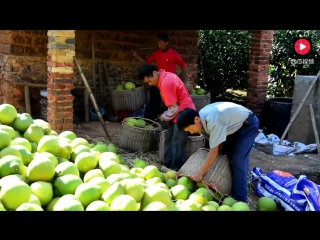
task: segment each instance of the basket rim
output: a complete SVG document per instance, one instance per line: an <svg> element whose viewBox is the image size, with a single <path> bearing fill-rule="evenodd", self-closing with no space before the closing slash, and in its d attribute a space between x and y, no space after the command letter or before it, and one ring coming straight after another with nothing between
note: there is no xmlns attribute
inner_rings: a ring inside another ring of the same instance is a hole
<svg viewBox="0 0 320 240"><path fill-rule="evenodd" d="M129 125L126 123L126 119L131 118L137 119L141 119L145 120L150 121L154 124L156 124L160 129L162 128L160 124L150 119L139 117L128 117L122 120L122 124L126 124L125 125L139 130L152 131L160 131L162 130L158 130L154 128L155 129L149 129L141 128Z"/></svg>
<svg viewBox="0 0 320 240"><path fill-rule="evenodd" d="M204 135L201 133L200 132L200 136L188 136L188 138L194 138L205 137L205 135ZM164 134L167 130L164 130L160 132L162 133L160 134Z"/></svg>

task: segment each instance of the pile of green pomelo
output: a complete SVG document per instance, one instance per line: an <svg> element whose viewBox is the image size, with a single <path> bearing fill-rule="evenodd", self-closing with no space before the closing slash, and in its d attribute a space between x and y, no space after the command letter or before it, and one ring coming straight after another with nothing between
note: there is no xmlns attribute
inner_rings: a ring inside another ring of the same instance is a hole
<svg viewBox="0 0 320 240"><path fill-rule="evenodd" d="M236 201L230 197L224 198L222 203L218 204L217 196L213 195L200 183L196 184L187 177L177 177L175 170L164 173L160 172L157 167L150 165L140 159L136 159L130 168L122 156L117 153L117 148L111 143L107 145L103 142L91 143L70 131L64 131L59 134L53 130L48 123L40 119L34 119L27 113L19 114L13 106L8 104L0 104L0 210L5 211L247 211L250 207L245 203ZM277 210L273 200L268 198L260 198L258 204L258 210L271 211Z"/></svg>

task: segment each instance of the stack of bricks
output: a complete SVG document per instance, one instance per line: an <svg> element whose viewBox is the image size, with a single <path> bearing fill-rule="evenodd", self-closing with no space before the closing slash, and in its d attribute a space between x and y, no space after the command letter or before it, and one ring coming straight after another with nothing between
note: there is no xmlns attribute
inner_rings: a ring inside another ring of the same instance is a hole
<svg viewBox="0 0 320 240"><path fill-rule="evenodd" d="M261 113L263 105L267 95L268 79L268 71L270 59L270 53L273 40L274 30L253 30L251 34L251 50L249 60L248 81L247 102L248 100L247 107L251 109L259 118Z"/></svg>
<svg viewBox="0 0 320 240"><path fill-rule="evenodd" d="M48 43L47 47L48 49L47 64L48 68L47 91L48 97L47 120L51 125L53 130L59 132L67 130L73 130L73 100L74 98L70 91L74 88L73 82L74 74L75 41L75 30L49 30L47 34L48 36Z"/></svg>

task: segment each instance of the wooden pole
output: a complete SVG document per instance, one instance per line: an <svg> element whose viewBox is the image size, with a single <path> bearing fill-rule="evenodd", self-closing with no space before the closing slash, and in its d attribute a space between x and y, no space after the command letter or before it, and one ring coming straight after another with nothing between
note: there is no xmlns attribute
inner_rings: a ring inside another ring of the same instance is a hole
<svg viewBox="0 0 320 240"><path fill-rule="evenodd" d="M75 62L79 71L81 77L88 93L90 99L92 103L96 113L97 114L101 124L104 130L109 141L111 142L111 139L108 133L108 131L106 127L105 123L101 115L98 107L94 96L84 74L76 57L75 58Z"/></svg>

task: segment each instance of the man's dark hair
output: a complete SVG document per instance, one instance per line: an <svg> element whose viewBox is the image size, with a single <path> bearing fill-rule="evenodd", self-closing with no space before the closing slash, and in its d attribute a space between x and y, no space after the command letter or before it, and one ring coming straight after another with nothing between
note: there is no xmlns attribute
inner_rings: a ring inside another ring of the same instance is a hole
<svg viewBox="0 0 320 240"><path fill-rule="evenodd" d="M161 40L165 42L168 42L169 40L169 35L167 34L158 34L158 36L157 36L159 41L161 41Z"/></svg>
<svg viewBox="0 0 320 240"><path fill-rule="evenodd" d="M199 117L199 115L198 111L195 110L190 108L184 108L179 114L177 120L177 125L178 129L183 131L185 128L189 126L194 124L194 121L195 117Z"/></svg>
<svg viewBox="0 0 320 240"><path fill-rule="evenodd" d="M138 73L139 80L143 81L145 77L149 77L153 76L153 72L156 71L158 71L157 67L155 65L147 64L143 66L139 69L139 75Z"/></svg>

